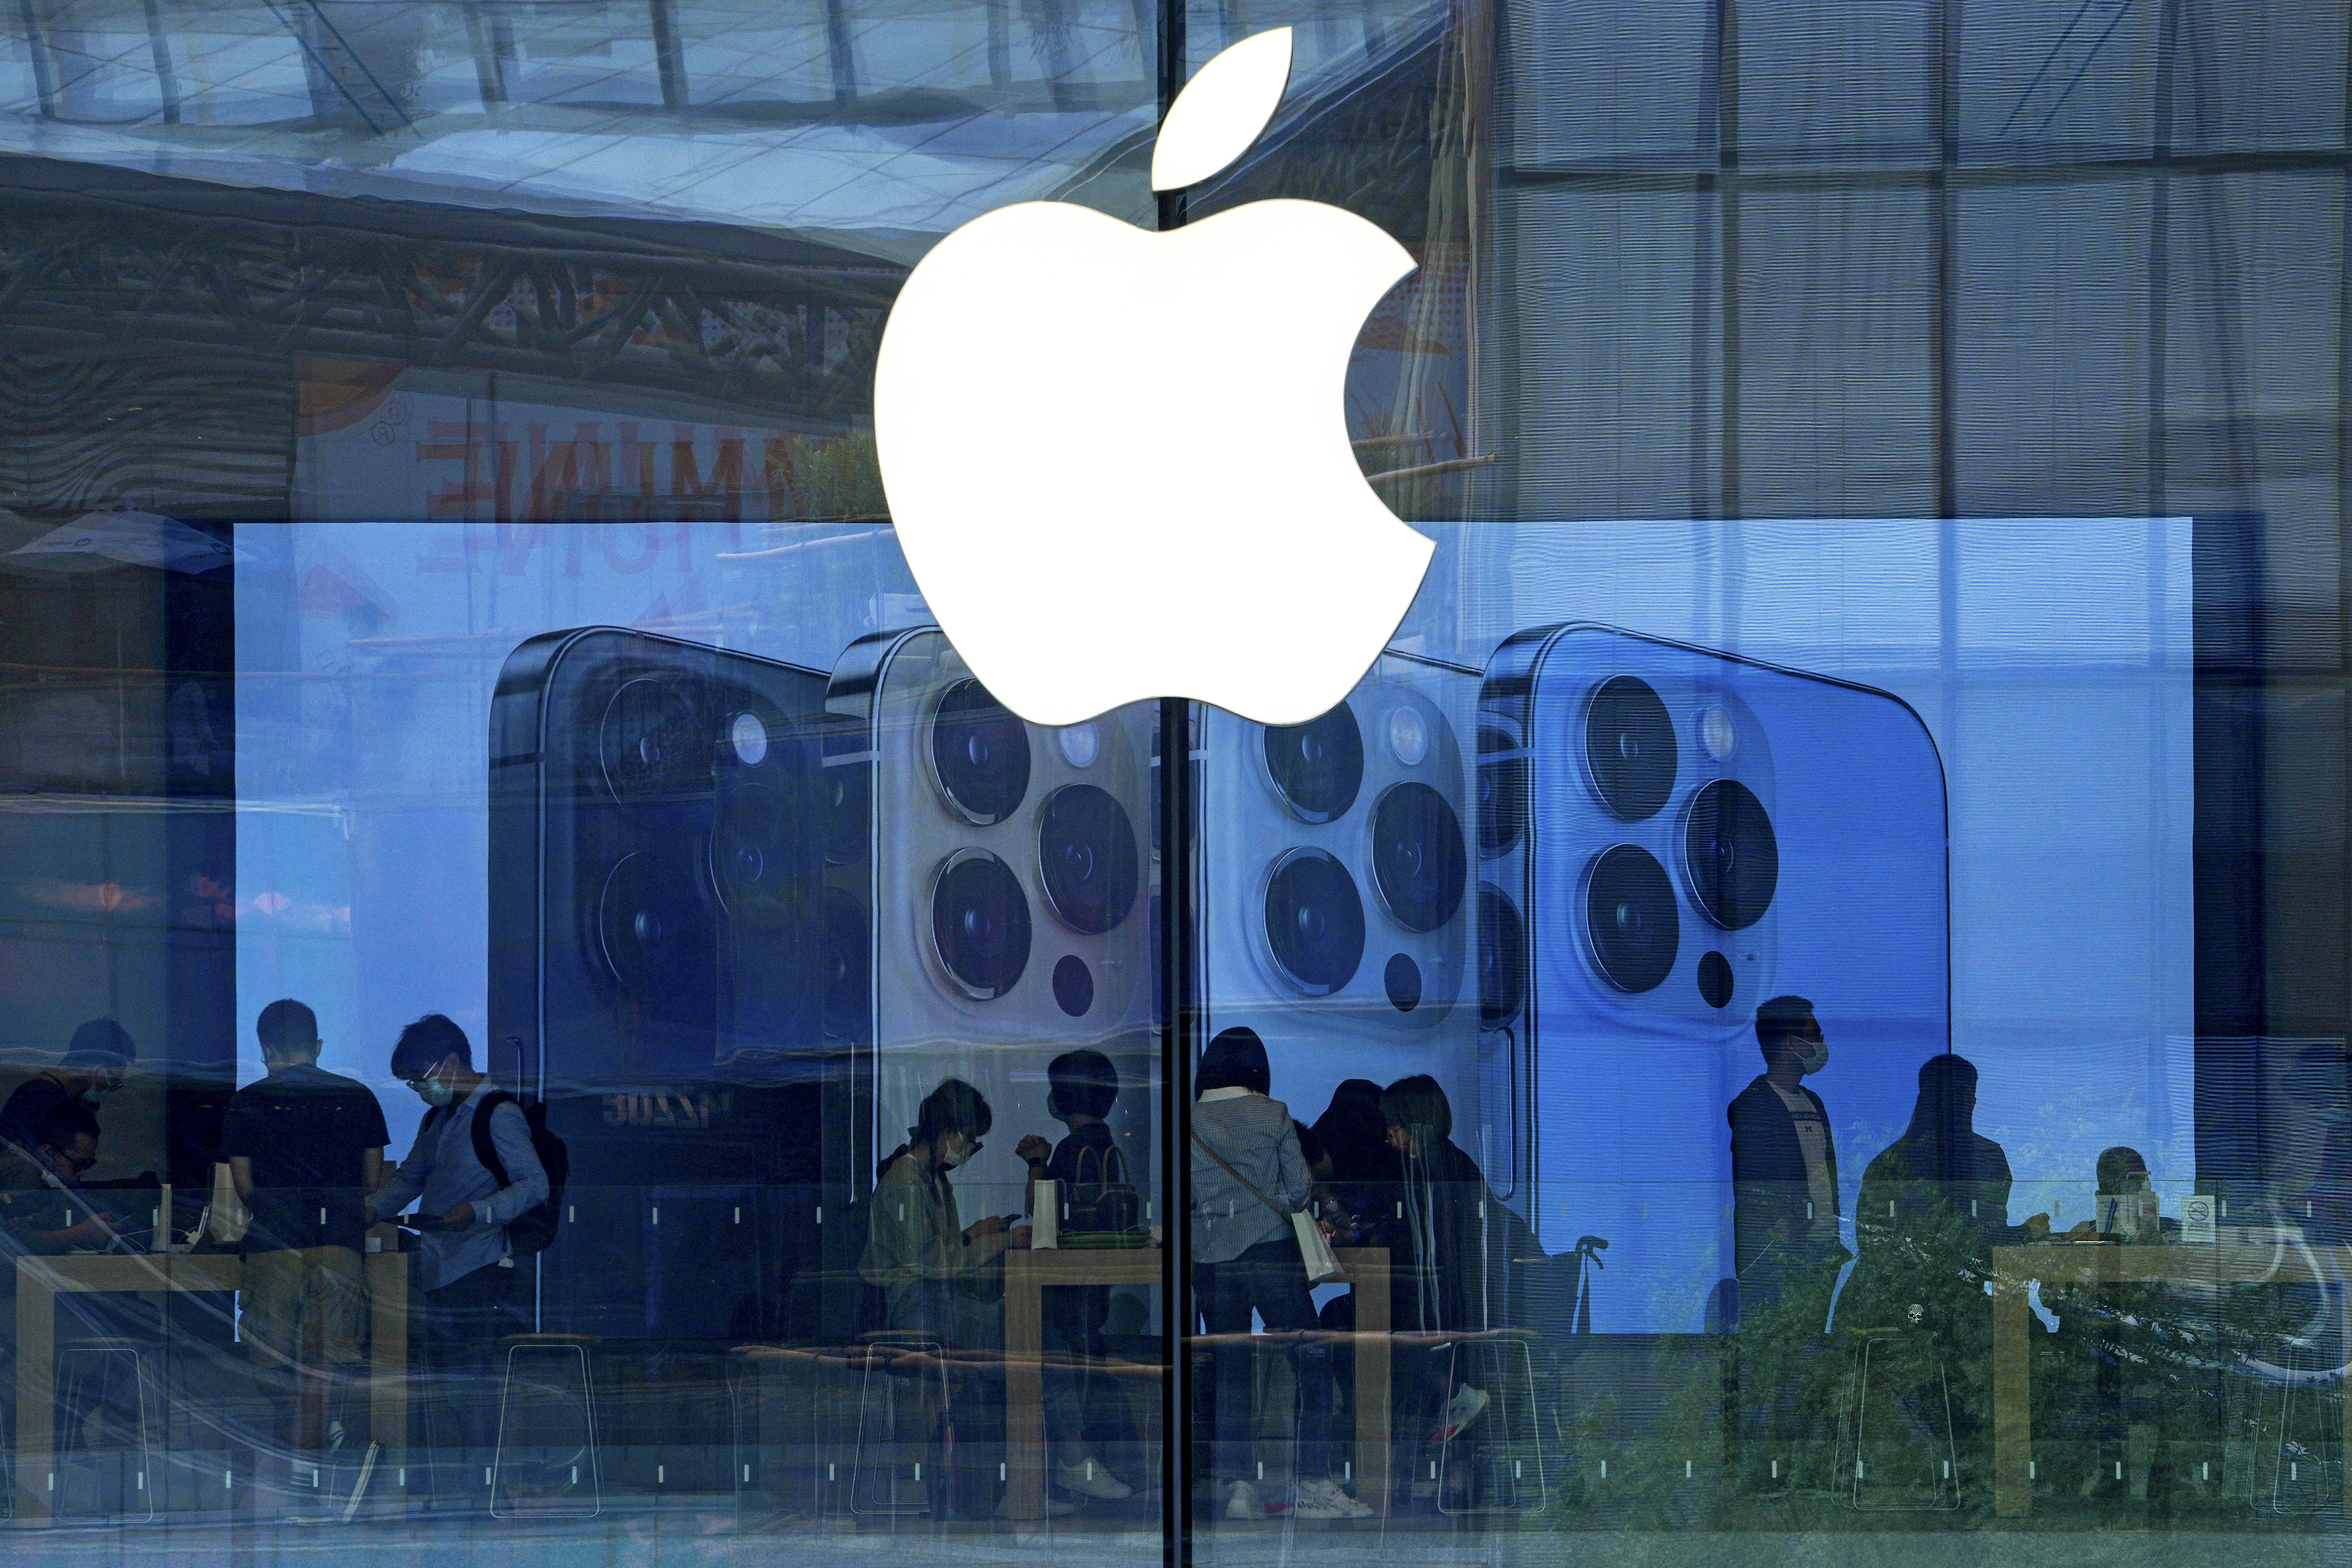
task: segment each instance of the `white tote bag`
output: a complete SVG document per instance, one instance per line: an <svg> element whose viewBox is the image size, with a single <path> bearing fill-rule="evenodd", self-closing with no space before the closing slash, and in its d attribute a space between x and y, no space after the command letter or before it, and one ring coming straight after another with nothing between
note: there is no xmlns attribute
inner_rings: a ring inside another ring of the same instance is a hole
<svg viewBox="0 0 2352 1568"><path fill-rule="evenodd" d="M1292 1213L1282 1208L1239 1173L1202 1139L1196 1129L1191 1134L1192 1142L1230 1176L1278 1216L1286 1218L1294 1231L1304 1265L1307 1281L1311 1286L1340 1279L1343 1272L1311 1208Z"/></svg>

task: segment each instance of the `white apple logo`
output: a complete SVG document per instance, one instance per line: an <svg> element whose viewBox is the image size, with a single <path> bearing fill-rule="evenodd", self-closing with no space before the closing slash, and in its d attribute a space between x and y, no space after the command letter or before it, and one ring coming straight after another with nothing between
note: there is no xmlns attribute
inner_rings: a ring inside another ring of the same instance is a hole
<svg viewBox="0 0 2352 1568"><path fill-rule="evenodd" d="M1342 390L1353 340L1372 306L1416 264L1394 239L1363 218L1318 203L1268 199L1162 234L1066 203L1024 203L984 215L947 236L913 270L888 317L876 370L876 433L885 488L899 541L920 590L958 651L997 700L1030 721L1060 726L1157 695L1193 697L1267 724L1303 723L1339 702L1376 658L1416 595L1433 546L1391 514L1362 477L1347 437ZM1170 109L1154 152L1153 188L1180 189L1213 175L1247 150L1271 117L1290 73L1288 28L1245 38L1209 61Z"/></svg>

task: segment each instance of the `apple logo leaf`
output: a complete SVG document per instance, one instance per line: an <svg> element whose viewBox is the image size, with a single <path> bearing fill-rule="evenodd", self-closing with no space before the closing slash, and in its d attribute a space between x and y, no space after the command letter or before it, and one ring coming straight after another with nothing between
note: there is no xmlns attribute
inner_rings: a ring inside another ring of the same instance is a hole
<svg viewBox="0 0 2352 1568"><path fill-rule="evenodd" d="M1155 191L1180 190L1198 184L1220 173L1248 151L1271 119L1285 91L1292 62L1292 30L1286 26L1256 34L1223 49L1206 63L1182 89L1166 114L1154 150L1150 183Z"/></svg>

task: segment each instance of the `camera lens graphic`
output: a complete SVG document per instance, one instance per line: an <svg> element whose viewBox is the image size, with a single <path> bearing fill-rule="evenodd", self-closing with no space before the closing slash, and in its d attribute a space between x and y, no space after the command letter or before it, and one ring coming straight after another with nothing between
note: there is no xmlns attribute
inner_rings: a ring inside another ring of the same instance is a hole
<svg viewBox="0 0 2352 1568"><path fill-rule="evenodd" d="M844 889L827 889L823 900L823 952L822 1028L827 1040L855 1039L862 1036L868 1009L869 947L866 919L863 904Z"/></svg>
<svg viewBox="0 0 2352 1568"><path fill-rule="evenodd" d="M712 880L731 912L741 912L741 903L759 895L768 877L771 849L785 842L788 813L782 795L775 789L757 785L739 787L726 793L720 806L720 819L710 838Z"/></svg>
<svg viewBox="0 0 2352 1568"><path fill-rule="evenodd" d="M1053 990L1056 1004L1065 1014L1073 1017L1084 1016L1091 1008L1095 996L1095 984L1091 973L1084 962L1073 953L1059 959L1052 976Z"/></svg>
<svg viewBox="0 0 2352 1568"><path fill-rule="evenodd" d="M1274 960L1291 982L1310 995L1328 995L1344 987L1356 973L1362 957L1366 931L1362 902L1353 878L1335 858L1318 849L1300 848L1288 851L1276 864L1266 888L1265 915L1266 938Z"/></svg>
<svg viewBox="0 0 2352 1568"><path fill-rule="evenodd" d="M1364 755L1362 737L1355 715L1345 700L1323 715L1304 725L1267 728L1263 738L1268 774L1293 812L1304 821L1321 824L1336 819L1351 808L1362 783Z"/></svg>
<svg viewBox="0 0 2352 1568"><path fill-rule="evenodd" d="M1729 1004L1736 986L1735 975L1730 963L1721 952L1708 951L1699 961L1695 978L1702 997L1709 1005L1719 1009Z"/></svg>
<svg viewBox="0 0 2352 1568"><path fill-rule="evenodd" d="M809 822L810 798L798 780L786 785L740 784L722 775L718 796L716 820L709 840L709 878L726 911L736 919L769 928L803 920L815 874Z"/></svg>
<svg viewBox="0 0 2352 1568"><path fill-rule="evenodd" d="M1654 816L1670 798L1677 771L1678 748L1671 718L1654 689L1636 677L1618 676L1603 683L1590 698L1585 717L1585 754L1591 784L1604 805L1622 821L1640 821Z"/></svg>
<svg viewBox="0 0 2352 1568"><path fill-rule="evenodd" d="M1777 890L1778 843L1765 806L1745 784L1734 780L1717 780L1697 791L1686 811L1684 837L1685 864L1694 900L1711 921L1727 930L1742 930L1755 923L1766 912Z"/></svg>
<svg viewBox="0 0 2352 1568"><path fill-rule="evenodd" d="M1038 815L1039 870L1049 909L1066 924L1081 933L1100 934L1115 929L1131 910L1139 884L1139 859L1136 836L1127 812L1110 794L1094 785L1072 784L1053 792Z"/></svg>
<svg viewBox="0 0 2352 1568"><path fill-rule="evenodd" d="M821 804L824 858L830 866L852 865L864 855L868 827L870 788L867 766L857 763L822 768L816 787Z"/></svg>
<svg viewBox="0 0 2352 1568"><path fill-rule="evenodd" d="M1525 1006L1527 989L1524 923L1513 901L1491 884L1482 884L1478 890L1478 975L1481 1025L1486 1028L1503 1027L1517 1019Z"/></svg>
<svg viewBox="0 0 2352 1568"><path fill-rule="evenodd" d="M1429 724L1419 710L1408 705L1391 710L1387 720L1387 733L1390 749L1397 761L1407 766L1417 766L1428 754L1431 739Z"/></svg>
<svg viewBox="0 0 2352 1568"><path fill-rule="evenodd" d="M1636 994L1653 990L1671 973L1679 944L1679 918L1673 889L1664 867L1646 849L1621 844L1600 853L1587 868L1585 902L1588 942L1595 963L1610 984L1621 991Z"/></svg>
<svg viewBox="0 0 2352 1568"><path fill-rule="evenodd" d="M1019 806L1028 786L1032 757L1025 726L994 700L979 681L967 679L955 684L941 697L933 713L930 752L940 790L963 815L981 826L1003 821Z"/></svg>
<svg viewBox="0 0 2352 1568"><path fill-rule="evenodd" d="M1467 856L1458 816L1442 795L1428 784L1409 782L1392 786L1380 796L1373 816L1372 858L1375 883L1383 903L1400 923L1415 931L1432 931L1453 919L1464 896Z"/></svg>
<svg viewBox="0 0 2352 1568"><path fill-rule="evenodd" d="M702 731L695 703L677 681L643 677L625 681L609 699L600 727L599 748L603 774L615 800L626 803L690 793L709 782L715 747Z"/></svg>
<svg viewBox="0 0 2352 1568"><path fill-rule="evenodd" d="M709 988L712 926L697 891L690 862L667 853L642 849L625 856L608 873L598 902L597 931L601 952L613 977L630 994L660 1006Z"/></svg>
<svg viewBox="0 0 2352 1568"><path fill-rule="evenodd" d="M1528 785L1528 763L1516 736L1497 725L1481 725L1476 734L1480 759L1476 770L1478 848L1481 855L1489 858L1506 853L1517 843L1524 821Z"/></svg>
<svg viewBox="0 0 2352 1568"><path fill-rule="evenodd" d="M992 1000L1008 993L1024 972L1031 943L1031 920L1026 900L1016 878L1002 860L984 851L968 848L958 852L944 864L934 884L931 904L931 926L936 951L950 973L974 997Z"/></svg>
<svg viewBox="0 0 2352 1568"><path fill-rule="evenodd" d="M1395 953L1388 960L1383 974L1384 990L1392 1006L1401 1012L1411 1012L1418 1006L1423 995L1423 977L1418 964L1406 953Z"/></svg>

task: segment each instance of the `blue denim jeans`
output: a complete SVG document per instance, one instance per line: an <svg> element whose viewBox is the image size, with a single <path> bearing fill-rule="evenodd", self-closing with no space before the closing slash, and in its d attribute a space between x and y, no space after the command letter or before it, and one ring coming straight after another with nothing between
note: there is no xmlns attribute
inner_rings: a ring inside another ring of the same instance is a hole
<svg viewBox="0 0 2352 1568"><path fill-rule="evenodd" d="M1286 1235L1253 1247L1234 1260L1195 1266L1195 1292L1207 1334L1235 1335L1250 1333L1254 1312L1272 1333L1318 1328L1296 1237ZM1202 1388L1208 1396L1195 1426L1202 1437L1199 1473L1223 1479L1255 1479L1252 1461L1252 1346L1222 1343L1213 1349L1214 1374ZM1288 1352L1298 1396L1294 1477L1301 1481L1325 1479L1331 1475L1333 1383L1328 1349L1322 1344L1294 1345Z"/></svg>

